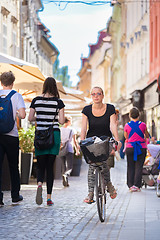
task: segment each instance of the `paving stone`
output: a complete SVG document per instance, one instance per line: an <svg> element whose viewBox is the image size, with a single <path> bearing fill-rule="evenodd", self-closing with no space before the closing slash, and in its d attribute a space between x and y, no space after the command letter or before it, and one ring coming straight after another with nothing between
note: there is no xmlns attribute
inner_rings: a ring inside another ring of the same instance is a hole
<svg viewBox="0 0 160 240"><path fill-rule="evenodd" d="M160 232L160 199L156 195L155 188L142 188L142 191L138 193L130 193L126 185L126 159L115 163L115 168L111 170L111 175L112 181L118 193L117 198L113 200L107 195L106 221L102 224L98 218L96 203L90 205L83 202L83 200L87 194L87 173L88 165L83 161L80 177L70 177L69 181L70 187L65 189L62 185L62 180L55 180L54 184L53 195L54 206L50 207L46 206L46 186L43 187L43 204L40 206L36 205L35 200L37 186L35 180L32 180L29 185L22 185L21 192L25 200L20 204L16 206L12 206L10 196L10 192L4 191L4 198L5 206L0 208L0 240L8 240L12 239L21 240L31 239L35 240L46 239L58 240L61 239L70 240L74 239L79 240L135 240L159 240Z"/></svg>

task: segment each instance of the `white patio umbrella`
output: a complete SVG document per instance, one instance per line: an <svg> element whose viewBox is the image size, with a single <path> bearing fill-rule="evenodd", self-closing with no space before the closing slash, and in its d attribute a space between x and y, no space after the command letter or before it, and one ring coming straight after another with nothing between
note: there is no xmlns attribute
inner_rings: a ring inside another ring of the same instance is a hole
<svg viewBox="0 0 160 240"><path fill-rule="evenodd" d="M8 55L1 53L0 54L0 74L3 72L8 71L12 71L15 76L16 80L15 78L14 88L17 89L30 90L34 91L38 94L40 94L42 91L43 81L44 83L45 78L44 76L39 69L37 65L32 64L28 62L26 62L20 59L12 57ZM57 82L57 86L59 91L65 93L65 90L64 90L61 82Z"/></svg>
<svg viewBox="0 0 160 240"><path fill-rule="evenodd" d="M26 100L30 102L31 101L33 97L42 93L42 89L43 83L45 79L44 75L42 74L37 65L32 64L24 61L20 59L15 58L2 53L0 53L0 74L3 72L8 71L12 71L15 76L14 88L20 91ZM65 87L63 87L61 82L57 80L57 85L60 95L60 97L64 102L66 106L65 108L67 112L70 112L81 111L82 109L87 103L85 99L82 91L77 90Z"/></svg>

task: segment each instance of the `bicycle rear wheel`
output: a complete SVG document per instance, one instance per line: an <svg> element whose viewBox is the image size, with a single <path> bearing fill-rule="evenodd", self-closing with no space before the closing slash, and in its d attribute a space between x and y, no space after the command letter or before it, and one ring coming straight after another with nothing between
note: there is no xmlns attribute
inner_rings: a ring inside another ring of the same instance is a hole
<svg viewBox="0 0 160 240"><path fill-rule="evenodd" d="M103 174L99 168L97 166L95 174L95 182L96 198L97 208L100 221L103 222L105 221L106 209L106 194L105 189L104 178Z"/></svg>

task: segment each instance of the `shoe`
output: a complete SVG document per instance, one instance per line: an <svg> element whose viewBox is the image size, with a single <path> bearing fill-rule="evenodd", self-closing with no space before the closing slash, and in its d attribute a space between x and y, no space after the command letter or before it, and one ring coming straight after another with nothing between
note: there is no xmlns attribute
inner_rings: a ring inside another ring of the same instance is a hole
<svg viewBox="0 0 160 240"><path fill-rule="evenodd" d="M63 180L63 186L68 187L69 187L68 180L67 174L66 176L65 174L62 176Z"/></svg>
<svg viewBox="0 0 160 240"><path fill-rule="evenodd" d="M157 178L157 184L160 184L160 179Z"/></svg>
<svg viewBox="0 0 160 240"><path fill-rule="evenodd" d="M140 192L141 191L140 188L137 187L133 185L133 186L129 188L129 191L132 192Z"/></svg>
<svg viewBox="0 0 160 240"><path fill-rule="evenodd" d="M37 188L36 199L36 203L39 205L41 205L43 201L42 194L42 190L43 190L41 185L40 184Z"/></svg>
<svg viewBox="0 0 160 240"><path fill-rule="evenodd" d="M54 204L52 200L50 199L48 199L47 202L47 206L52 206Z"/></svg>
<svg viewBox="0 0 160 240"><path fill-rule="evenodd" d="M134 185L128 189L130 190L128 191L132 192L136 192L136 188Z"/></svg>
<svg viewBox="0 0 160 240"><path fill-rule="evenodd" d="M137 192L141 192L141 189L137 187L136 186L137 191L136 189Z"/></svg>
<svg viewBox="0 0 160 240"><path fill-rule="evenodd" d="M111 199L115 199L117 197L117 193L114 187L111 182L109 182L106 184L107 190L107 192L109 192Z"/></svg>
<svg viewBox="0 0 160 240"><path fill-rule="evenodd" d="M4 206L3 200L1 198L0 200L0 207L3 206Z"/></svg>
<svg viewBox="0 0 160 240"><path fill-rule="evenodd" d="M95 202L93 199L94 197L94 193L92 192L90 192L86 198L84 200L85 203L91 204Z"/></svg>
<svg viewBox="0 0 160 240"><path fill-rule="evenodd" d="M22 201L23 200L23 196L21 195L20 195L16 198L12 198L12 204L16 204Z"/></svg>

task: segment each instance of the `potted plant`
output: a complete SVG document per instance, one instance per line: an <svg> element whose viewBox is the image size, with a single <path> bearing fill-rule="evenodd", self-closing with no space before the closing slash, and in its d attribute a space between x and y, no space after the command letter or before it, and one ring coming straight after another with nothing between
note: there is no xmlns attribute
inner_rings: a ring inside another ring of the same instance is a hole
<svg viewBox="0 0 160 240"><path fill-rule="evenodd" d="M76 155L74 152L73 165L73 169L71 173L71 176L79 176L80 174L81 167L82 161L82 152L80 152L80 155Z"/></svg>
<svg viewBox="0 0 160 240"><path fill-rule="evenodd" d="M34 142L35 131L35 127L33 126L32 126L27 129L22 128L22 129L19 130L19 137L21 153L21 167L20 165L21 173L21 184L28 184L31 173L33 161Z"/></svg>

